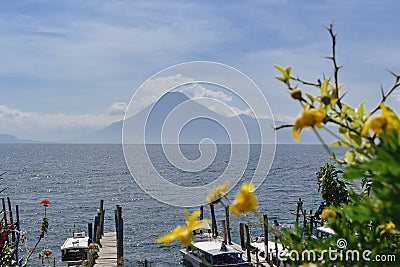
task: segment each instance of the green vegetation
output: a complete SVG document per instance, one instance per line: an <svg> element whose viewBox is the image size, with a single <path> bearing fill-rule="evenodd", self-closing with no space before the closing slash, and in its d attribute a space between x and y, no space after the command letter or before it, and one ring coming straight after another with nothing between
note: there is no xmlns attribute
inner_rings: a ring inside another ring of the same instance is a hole
<svg viewBox="0 0 400 267"><path fill-rule="evenodd" d="M338 177L338 174L344 173L342 171L337 169L332 163L327 163L321 166L320 170L317 174L317 183L323 199L326 201L326 205L332 205L336 207L343 203L348 203L348 194L346 184L346 182Z"/></svg>
<svg viewBox="0 0 400 267"><path fill-rule="evenodd" d="M391 88L386 91L382 90L382 98L373 110L365 112L363 101L355 108L344 102L344 94L340 92L344 85L339 83L338 74L341 67L337 65L336 50L336 37L332 24L327 29L332 39L332 55L327 58L333 62L333 75L329 78L324 77L314 82L308 82L291 75L292 68L275 67L283 74L276 78L283 82L293 98L301 104L303 111L293 125L282 125L277 128L292 127L295 139L299 139L301 130L310 127L344 173L344 177L349 183L355 179L362 179L363 191L357 192L352 189L346 190L345 182L337 178L338 170L331 164L324 165L318 175L318 184L323 197L330 205L324 210L322 217L335 232L333 239L303 240L297 227L293 233L285 232L286 238L282 241L292 249L300 253L305 250L321 251L336 248L336 259L330 262L327 257L319 261L314 261L312 265L325 266L383 266L392 264L395 256L398 262L400 258L400 234L399 229L400 215L400 120L396 113L385 105L385 101L400 85L400 76L390 71L395 79ZM329 146L346 146L349 150L342 158L338 158L324 142L315 127L322 128L338 139ZM357 250L360 254L360 259L350 259L342 255L348 250ZM337 125L338 133L333 132L324 126L329 124ZM318 89L319 94L307 93L305 89L309 87L313 87ZM293 265L297 266L301 263L307 266L311 260L301 259ZM347 243L345 247L340 247L338 242L344 239ZM380 110L381 114L377 115Z"/></svg>

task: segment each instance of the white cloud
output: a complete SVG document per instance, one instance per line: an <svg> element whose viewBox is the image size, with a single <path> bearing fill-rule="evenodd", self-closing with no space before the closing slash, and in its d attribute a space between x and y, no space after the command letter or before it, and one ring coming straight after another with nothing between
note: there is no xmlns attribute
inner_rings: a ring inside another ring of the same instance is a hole
<svg viewBox="0 0 400 267"><path fill-rule="evenodd" d="M0 133L5 133L14 135L20 138L38 140L67 140L94 130L100 129L118 120L122 119L122 114L117 114L113 115L107 114L93 114L71 115L61 113L57 114L44 114L32 112L25 112L18 109L8 107L4 105L0 105Z"/></svg>
<svg viewBox="0 0 400 267"><path fill-rule="evenodd" d="M124 102L114 102L108 109L108 114L111 115L124 115L126 111L127 107L127 104Z"/></svg>
<svg viewBox="0 0 400 267"><path fill-rule="evenodd" d="M294 122L296 118L291 116L279 114L274 114L274 119L275 121L279 121L287 123L294 123Z"/></svg>
<svg viewBox="0 0 400 267"><path fill-rule="evenodd" d="M173 89L176 84L184 84L192 80L181 75L177 74L172 76L153 78L146 81L135 93L132 98L127 110L127 117L134 115L142 110L148 106L154 103L164 94L161 93L165 90L169 90Z"/></svg>
<svg viewBox="0 0 400 267"><path fill-rule="evenodd" d="M397 91L393 93L393 96L396 102L400 102L400 91Z"/></svg>
<svg viewBox="0 0 400 267"><path fill-rule="evenodd" d="M183 93L189 98L217 113L226 116L233 116L243 114L253 116L252 112L250 108L241 108L233 105L233 97L222 91L209 89L201 84L195 83L190 83L193 79L176 73L176 75L159 77L148 80L138 92L134 96L129 106L127 118L137 113L149 105L157 101L162 91L167 90ZM211 98L220 101L225 104L228 108L224 108L220 105L213 105L214 101L201 101Z"/></svg>
<svg viewBox="0 0 400 267"><path fill-rule="evenodd" d="M177 92L181 92L191 97L195 98L208 97L220 100L224 102L230 102L232 101L232 97L225 94L224 92L220 91L216 91L208 89L198 84L196 84L192 86L184 86L180 88L178 88Z"/></svg>

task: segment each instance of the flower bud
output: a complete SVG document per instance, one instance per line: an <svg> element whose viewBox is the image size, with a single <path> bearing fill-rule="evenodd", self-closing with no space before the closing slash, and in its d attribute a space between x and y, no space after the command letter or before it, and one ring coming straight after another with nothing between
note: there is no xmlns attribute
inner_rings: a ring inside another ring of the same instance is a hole
<svg viewBox="0 0 400 267"><path fill-rule="evenodd" d="M301 100L302 98L302 93L300 89L296 88L295 88L293 89L292 89L290 93L292 97L293 98L297 100Z"/></svg>
<svg viewBox="0 0 400 267"><path fill-rule="evenodd" d="M326 94L324 95L322 95L321 98L322 103L326 105L330 104L331 100L330 96Z"/></svg>

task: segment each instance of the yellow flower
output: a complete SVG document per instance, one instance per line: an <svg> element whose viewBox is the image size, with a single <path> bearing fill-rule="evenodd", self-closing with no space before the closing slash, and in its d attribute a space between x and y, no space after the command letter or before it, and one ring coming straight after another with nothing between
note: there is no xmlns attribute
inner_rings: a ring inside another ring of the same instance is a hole
<svg viewBox="0 0 400 267"><path fill-rule="evenodd" d="M308 105L305 105L302 114L297 118L293 127L292 132L294 137L297 142L300 138L299 134L300 132L303 128L307 128L312 126L316 126L320 128L322 127L322 123L326 116L326 110L322 108L312 109L307 109Z"/></svg>
<svg viewBox="0 0 400 267"><path fill-rule="evenodd" d="M388 222L390 223L383 224L378 226L376 230L377 232L380 231L380 235L382 235L388 230L395 229L396 227L396 225L391 221Z"/></svg>
<svg viewBox="0 0 400 267"><path fill-rule="evenodd" d="M236 215L254 210L257 206L257 199L254 194L254 186L250 183L245 183L241 188L232 205L230 208L231 212L235 214Z"/></svg>
<svg viewBox="0 0 400 267"><path fill-rule="evenodd" d="M222 197L225 195L225 192L229 184L229 182L227 182L222 185L218 186L215 186L209 193L206 199L207 202L211 204L212 203L216 202Z"/></svg>
<svg viewBox="0 0 400 267"><path fill-rule="evenodd" d="M368 134L369 129L371 129L374 133L379 134L377 135L382 134L387 131L394 130L400 131L400 121L396 114L389 108L387 107L382 103L380 105L382 112L381 114L376 116L369 120L367 124L363 127L362 134L363 136L367 136Z"/></svg>
<svg viewBox="0 0 400 267"><path fill-rule="evenodd" d="M336 217L337 215L335 211L328 208L325 208L322 212L321 217L324 221L325 220L330 217Z"/></svg>
<svg viewBox="0 0 400 267"><path fill-rule="evenodd" d="M300 267L316 267L319 266L313 263L302 263L304 264L300 265Z"/></svg>
<svg viewBox="0 0 400 267"><path fill-rule="evenodd" d="M192 238L192 232L199 227L207 223L209 223L209 220L201 220L197 221L197 219L200 215L201 211L195 211L189 218L189 213L186 209L185 212L186 222L186 226L181 226L179 225L173 230L168 234L162 236L157 239L158 244L159 243L164 243L168 244L174 239L178 239L182 244L186 246L190 246Z"/></svg>

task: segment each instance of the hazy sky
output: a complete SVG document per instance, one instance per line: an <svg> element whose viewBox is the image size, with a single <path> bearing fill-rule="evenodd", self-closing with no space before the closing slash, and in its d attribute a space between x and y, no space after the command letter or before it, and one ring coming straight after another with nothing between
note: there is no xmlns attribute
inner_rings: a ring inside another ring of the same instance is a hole
<svg viewBox="0 0 400 267"><path fill-rule="evenodd" d="M292 121L300 111L300 107L292 101L282 85L273 78L278 74L273 65L294 65L293 73L314 82L324 72L330 74L330 62L321 57L331 54L329 33L322 27L335 21L335 29L338 33L338 62L344 65L339 77L349 91L346 99L353 105L367 99L367 107L375 106L380 97L380 84L389 89L394 79L385 69L400 73L399 1L280 1L276 0L258 1L63 1L43 0L39 1L1 1L0 6L0 133L13 134L23 139L54 140L66 138L76 132L104 127L110 123L120 119L135 90L153 74L174 64L197 60L214 61L230 65L248 75L262 90L269 103L276 119ZM399 112L400 93L388 102Z"/></svg>

